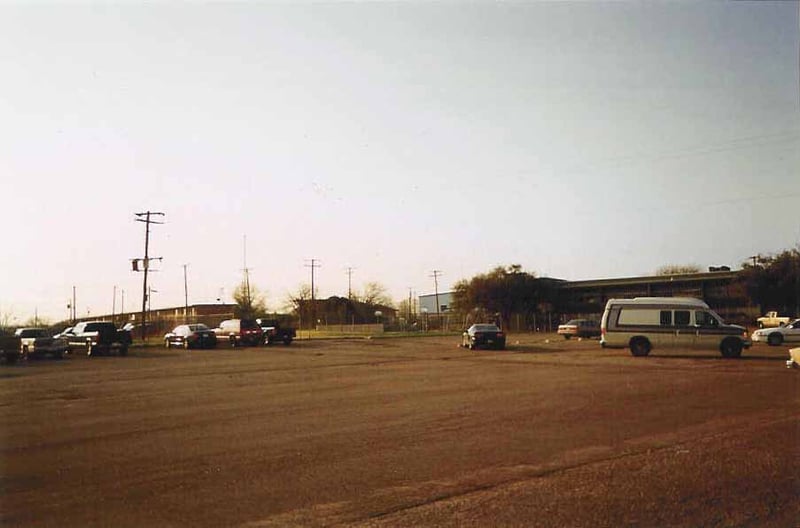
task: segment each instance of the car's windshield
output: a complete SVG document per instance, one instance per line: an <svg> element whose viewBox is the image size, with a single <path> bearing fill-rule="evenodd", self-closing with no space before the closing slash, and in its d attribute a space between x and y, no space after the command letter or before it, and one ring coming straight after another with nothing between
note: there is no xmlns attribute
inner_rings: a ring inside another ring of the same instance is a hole
<svg viewBox="0 0 800 528"><path fill-rule="evenodd" d="M191 324L193 325L189 325L190 330L193 331L199 331L206 330L209 328L204 324Z"/></svg>
<svg viewBox="0 0 800 528"><path fill-rule="evenodd" d="M492 324L477 324L473 327L475 331L487 332L498 331L499 329L496 325Z"/></svg>

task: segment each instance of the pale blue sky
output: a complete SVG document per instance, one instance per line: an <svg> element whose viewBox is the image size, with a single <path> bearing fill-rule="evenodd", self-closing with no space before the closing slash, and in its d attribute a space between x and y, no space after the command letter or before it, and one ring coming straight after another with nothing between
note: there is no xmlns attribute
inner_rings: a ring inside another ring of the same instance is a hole
<svg viewBox="0 0 800 528"><path fill-rule="evenodd" d="M347 295L346 267L354 267L353 286L359 290L368 280L384 283L395 299L433 291L432 269L442 270L440 289L498 265L517 263L538 274L574 280L650 274L663 264L738 265L753 253L776 253L800 243L800 141L798 2L541 3L537 2L294 3L118 3L20 4L0 2L0 186L5 224L0 264L0 311L25 319L37 312L54 320L67 317L66 303L76 285L79 314L111 312L114 286L126 292L125 310L141 307L141 275L131 272L129 259L143 256L143 227L133 213L149 210L166 212L166 225L154 227L150 254L165 257L152 279L154 307L183 305L183 263L189 263L189 303L214 302L222 290L227 300L242 275L244 235L252 283L266 293L269 307L280 308L288 292L311 278L306 259L320 259L316 277L320 296Z"/></svg>

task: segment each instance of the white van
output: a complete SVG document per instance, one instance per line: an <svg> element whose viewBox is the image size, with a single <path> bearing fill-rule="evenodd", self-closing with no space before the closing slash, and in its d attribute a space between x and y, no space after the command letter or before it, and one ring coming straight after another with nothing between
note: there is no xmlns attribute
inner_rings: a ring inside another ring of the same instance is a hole
<svg viewBox="0 0 800 528"><path fill-rule="evenodd" d="M728 325L702 300L691 298L665 297L644 297L631 299L611 299L607 302L601 323L601 343L602 347L619 348L629 347L633 356L647 356L653 348L707 349L716 347L725 358L740 357L743 348L749 348L751 344L746 328L736 325Z"/></svg>

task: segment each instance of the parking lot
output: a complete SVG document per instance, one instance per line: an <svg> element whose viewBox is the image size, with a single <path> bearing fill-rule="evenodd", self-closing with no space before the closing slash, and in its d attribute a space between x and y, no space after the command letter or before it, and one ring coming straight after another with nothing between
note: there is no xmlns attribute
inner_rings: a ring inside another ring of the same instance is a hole
<svg viewBox="0 0 800 528"><path fill-rule="evenodd" d="M84 357L26 362L0 368L0 470L0 522L7 526L419 526L795 526L800 514L800 371L785 368L788 347L754 346L738 360L724 360L716 350L655 352L648 358L632 358L627 350L603 350L596 340L562 340L551 334L510 335L506 351L471 351L459 347L459 336L299 341L289 347L201 350L132 348L128 357Z"/></svg>

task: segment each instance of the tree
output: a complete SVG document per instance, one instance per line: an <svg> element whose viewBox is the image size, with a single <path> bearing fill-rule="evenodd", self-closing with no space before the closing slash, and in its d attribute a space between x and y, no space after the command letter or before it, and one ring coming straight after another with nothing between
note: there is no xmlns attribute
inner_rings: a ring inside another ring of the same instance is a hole
<svg viewBox="0 0 800 528"><path fill-rule="evenodd" d="M379 305L383 306L392 307L394 306L393 302L387 291L386 287L377 282L368 282L364 287L363 293L354 295L354 300L361 302L368 305L375 306Z"/></svg>
<svg viewBox="0 0 800 528"><path fill-rule="evenodd" d="M688 274L698 273L702 270L698 265L692 264L688 264L684 265L666 265L662 266L656 271L656 275L663 276L673 275Z"/></svg>
<svg viewBox="0 0 800 528"><path fill-rule="evenodd" d="M236 306L234 309L235 315L240 318L251 319L267 314L265 296L254 286L242 282L234 289L233 296Z"/></svg>
<svg viewBox="0 0 800 528"><path fill-rule="evenodd" d="M549 301L542 296L542 285L534 274L523 271L521 265L512 265L505 267L499 266L485 274L478 275L469 280L462 280L454 285L454 305L456 310L466 314L470 314L475 318L499 316L503 325L507 326L513 313L526 315L536 312L540 302Z"/></svg>
<svg viewBox="0 0 800 528"><path fill-rule="evenodd" d="M285 302L284 308L291 312L299 318L300 325L307 324L313 324L311 312L311 286L305 283L298 286L298 288L293 292L288 293Z"/></svg>
<svg viewBox="0 0 800 528"><path fill-rule="evenodd" d="M742 274L747 292L750 297L758 306L762 313L769 310L776 310L784 314L794 314L800 317L800 245L794 249L784 251L775 256L767 255L758 255L753 262L743 262L742 267Z"/></svg>

